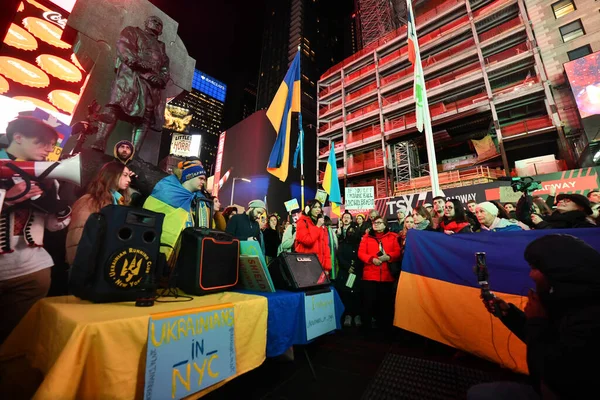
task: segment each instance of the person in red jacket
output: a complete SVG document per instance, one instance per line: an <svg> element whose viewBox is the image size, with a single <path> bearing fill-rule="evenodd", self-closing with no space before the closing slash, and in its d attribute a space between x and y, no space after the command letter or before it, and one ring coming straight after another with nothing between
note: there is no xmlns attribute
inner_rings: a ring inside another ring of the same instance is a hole
<svg viewBox="0 0 600 400"><path fill-rule="evenodd" d="M295 243L295 250L299 253L312 253L316 254L324 270L328 275L331 268L331 259L328 234L324 224L324 219L322 213L322 204L317 200L311 200L308 204L297 222L296 238Z"/></svg>
<svg viewBox="0 0 600 400"><path fill-rule="evenodd" d="M373 228L369 233L364 235L360 244L358 255L359 259L364 263L362 288L363 292L363 314L362 319L363 327L367 332L371 327L372 319L374 316L380 328L391 328L393 319L394 301L394 283L395 279L390 268L390 264L399 260L401 255L401 250L395 233L390 232L386 220L382 217L376 217L373 222Z"/></svg>

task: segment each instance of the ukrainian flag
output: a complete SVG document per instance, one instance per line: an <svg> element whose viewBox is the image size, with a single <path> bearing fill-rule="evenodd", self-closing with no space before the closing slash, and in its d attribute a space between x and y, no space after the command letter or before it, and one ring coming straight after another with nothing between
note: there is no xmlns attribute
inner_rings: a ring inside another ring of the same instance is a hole
<svg viewBox="0 0 600 400"><path fill-rule="evenodd" d="M295 57L284 79L267 111L267 116L277 133L277 138L270 155L268 164L267 171L285 183L288 176L289 167L292 113L293 112L301 113L301 93L300 86L301 82L300 61L300 52L298 52Z"/></svg>
<svg viewBox="0 0 600 400"><path fill-rule="evenodd" d="M328 193L329 197L332 207L332 211L335 215L340 216L340 207L342 202L339 183L337 172L336 158L333 144L331 144L329 156L324 176L322 185L324 190Z"/></svg>

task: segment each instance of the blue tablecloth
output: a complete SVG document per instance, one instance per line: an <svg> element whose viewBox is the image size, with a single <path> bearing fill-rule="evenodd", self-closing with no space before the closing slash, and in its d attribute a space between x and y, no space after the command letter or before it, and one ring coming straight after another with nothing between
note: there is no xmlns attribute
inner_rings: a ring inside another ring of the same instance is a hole
<svg viewBox="0 0 600 400"><path fill-rule="evenodd" d="M294 345L302 345L308 343L306 332L304 298L304 292L293 292L278 290L274 293L259 292L244 290L239 290L240 293L252 294L266 297L268 301L267 344L266 353L267 357L274 357L282 354L290 347ZM341 329L341 318L344 311L344 307L336 290L331 286L334 296L334 300L337 329Z"/></svg>

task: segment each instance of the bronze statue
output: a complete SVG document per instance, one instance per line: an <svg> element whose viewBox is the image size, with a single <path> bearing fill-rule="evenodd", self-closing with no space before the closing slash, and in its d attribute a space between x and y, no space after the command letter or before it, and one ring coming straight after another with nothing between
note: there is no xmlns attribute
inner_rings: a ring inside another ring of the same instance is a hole
<svg viewBox="0 0 600 400"><path fill-rule="evenodd" d="M132 123L135 127L131 138L138 152L149 129L154 126L156 130L161 130L164 117L165 103L161 92L166 86L169 79L169 60L165 50L165 44L158 39L162 32L163 26L161 19L155 16L151 16L146 20L144 29L129 26L123 29L117 42L116 77L113 83L110 102L106 105L98 130L93 148L104 151L109 137L119 119Z"/></svg>

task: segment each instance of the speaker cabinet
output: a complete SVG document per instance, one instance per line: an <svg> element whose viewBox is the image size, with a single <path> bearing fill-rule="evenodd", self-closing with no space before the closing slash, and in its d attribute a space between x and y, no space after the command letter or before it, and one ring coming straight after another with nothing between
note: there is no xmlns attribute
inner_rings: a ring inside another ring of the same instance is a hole
<svg viewBox="0 0 600 400"><path fill-rule="evenodd" d="M164 215L143 209L114 205L110 205L89 217L85 225L70 274L69 285L71 292L78 297L95 302L109 302L132 301L142 297L146 297L155 290L154 281L160 249L160 240Z"/></svg>
<svg viewBox="0 0 600 400"><path fill-rule="evenodd" d="M240 243L230 235L224 232L203 228L187 228L182 232L181 244L176 266L177 286L188 294L201 295L224 291L237 285L239 277L239 261Z"/></svg>
<svg viewBox="0 0 600 400"><path fill-rule="evenodd" d="M289 253L282 253L270 267L269 269L275 288L280 289L294 291L300 291L329 285L330 282L317 257L315 254Z"/></svg>

